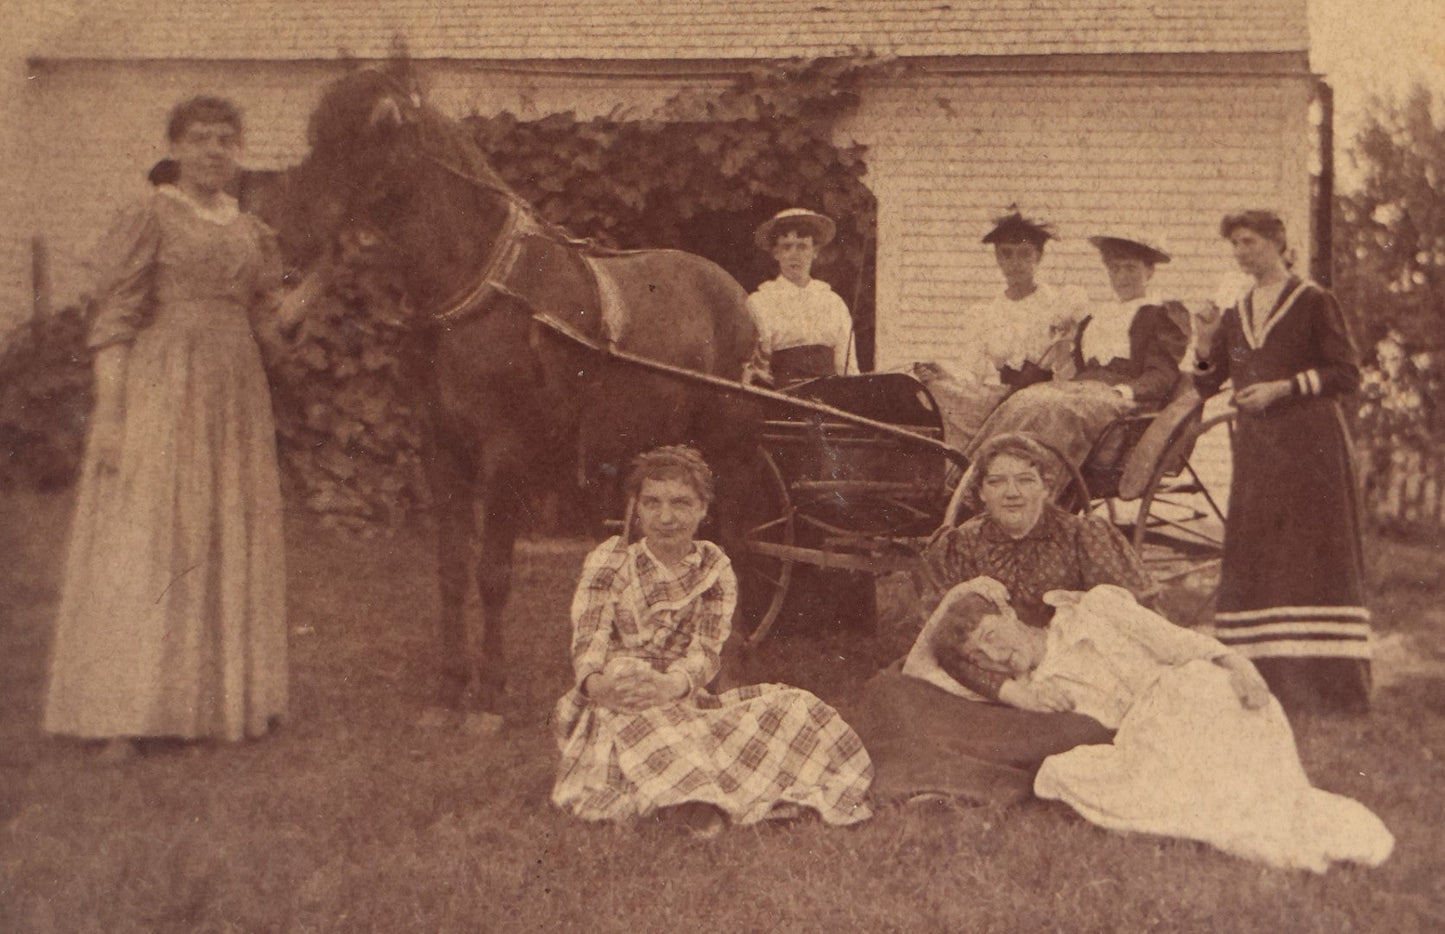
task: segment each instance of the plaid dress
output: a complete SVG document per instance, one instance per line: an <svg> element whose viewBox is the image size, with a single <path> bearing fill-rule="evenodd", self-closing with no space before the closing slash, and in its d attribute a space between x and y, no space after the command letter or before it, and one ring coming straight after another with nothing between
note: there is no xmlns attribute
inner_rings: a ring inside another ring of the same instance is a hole
<svg viewBox="0 0 1445 934"><path fill-rule="evenodd" d="M814 809L829 824L850 824L872 814L865 799L874 769L859 737L832 708L807 691L782 685L750 685L714 695L704 687L716 675L737 597L736 579L725 553L710 542L697 542L680 570L670 571L640 542L629 545L614 537L588 555L572 607L575 685L556 705L553 724L562 757L552 795L553 804L589 821L645 816L660 808L696 801L717 806L736 824L749 824L766 818L776 805L790 804ZM618 656L642 659L661 672L684 672L692 690L676 702L639 712L622 712L591 705L579 685Z"/></svg>

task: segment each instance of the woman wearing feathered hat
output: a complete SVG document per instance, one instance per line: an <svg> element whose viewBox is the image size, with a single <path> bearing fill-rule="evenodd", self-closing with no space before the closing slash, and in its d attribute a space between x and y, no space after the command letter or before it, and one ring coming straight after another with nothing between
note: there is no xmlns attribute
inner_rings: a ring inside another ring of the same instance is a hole
<svg viewBox="0 0 1445 934"><path fill-rule="evenodd" d="M1017 387L1042 376L1060 362L1050 354L1087 313L1087 301L1081 289L1071 287L1059 289L1036 281L1035 276L1048 240L1057 238L1052 225L1042 220L1026 218L1015 204L981 240L994 248L995 260L1006 281L1004 291L986 304L971 309L965 327L975 347L974 373L986 383Z"/></svg>
<svg viewBox="0 0 1445 934"><path fill-rule="evenodd" d="M994 409L1016 388L1049 378L1053 369L1068 363L1069 337L1087 312L1087 299L1080 288L1057 288L1038 282L1035 277L1048 240L1057 238L1050 223L1025 217L1014 204L981 239L993 248L995 260L1005 280L1005 288L991 300L967 309L959 325L958 353L942 366L926 362L913 366L913 373L927 385L943 413L946 440L962 449L968 446Z"/></svg>
<svg viewBox="0 0 1445 934"><path fill-rule="evenodd" d="M1118 301L1099 305L1081 322L1071 349L1071 379L1028 386L1008 398L986 421L975 439L975 444L1000 433L1025 432L1048 442L1076 467L1081 465L1105 428L1118 417L1133 411L1158 409L1168 401L1180 379L1180 364L1189 341L1189 312L1180 302L1162 299L1149 288L1156 265L1170 262L1171 256L1150 236L1135 232L1112 232L1088 238L1098 250Z"/></svg>
<svg viewBox="0 0 1445 934"><path fill-rule="evenodd" d="M852 355L852 318L844 302L826 283L811 277L812 267L820 249L833 239L837 227L829 217L803 208L789 208L773 216L758 228L753 239L759 248L771 254L779 265L779 276L762 284L747 300L759 333L758 366L768 378L780 385L815 377L847 373Z"/></svg>

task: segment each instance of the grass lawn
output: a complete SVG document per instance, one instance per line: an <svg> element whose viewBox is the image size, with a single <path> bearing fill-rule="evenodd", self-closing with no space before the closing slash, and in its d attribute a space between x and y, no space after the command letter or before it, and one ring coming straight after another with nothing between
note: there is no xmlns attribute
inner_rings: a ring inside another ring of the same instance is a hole
<svg viewBox="0 0 1445 934"><path fill-rule="evenodd" d="M1108 833L1051 803L1004 810L941 806L887 810L860 827L840 830L813 824L731 830L713 842L695 843L670 826L594 827L563 817L547 804L555 756L546 716L569 682L567 605L586 544L541 542L520 551L506 627L512 655L506 727L499 737L472 736L457 724L424 730L416 724L432 694L437 640L430 540L418 531L369 540L339 537L298 518L289 525L292 714L278 734L253 743L161 749L118 766L98 766L83 745L41 737L37 725L68 501L60 496L15 496L0 504L0 931L646 931L708 929L723 931L1445 931L1445 639L1445 554L1377 539L1370 543L1382 686L1367 718L1299 717L1294 725L1305 766L1318 786L1355 797L1374 809L1397 835L1397 851L1381 869L1338 867L1323 876L1267 869L1188 842ZM766 644L751 676L800 684L845 709L869 673L901 652L911 636L904 623L868 637L842 633L782 636Z"/></svg>

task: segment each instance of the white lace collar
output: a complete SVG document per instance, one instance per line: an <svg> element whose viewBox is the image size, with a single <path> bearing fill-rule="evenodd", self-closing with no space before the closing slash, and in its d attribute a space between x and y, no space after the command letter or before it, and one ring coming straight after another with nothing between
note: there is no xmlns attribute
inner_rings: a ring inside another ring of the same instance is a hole
<svg viewBox="0 0 1445 934"><path fill-rule="evenodd" d="M201 204L177 186L168 184L157 187L160 192L185 204L200 218L209 222L222 226L232 223L239 215L239 208L236 198L222 192L214 206L206 206Z"/></svg>

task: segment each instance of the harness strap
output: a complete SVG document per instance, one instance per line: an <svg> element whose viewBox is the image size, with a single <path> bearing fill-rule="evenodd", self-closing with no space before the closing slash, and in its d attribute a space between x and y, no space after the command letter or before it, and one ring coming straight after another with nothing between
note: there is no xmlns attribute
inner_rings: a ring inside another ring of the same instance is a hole
<svg viewBox="0 0 1445 934"><path fill-rule="evenodd" d="M459 297L444 304L441 310L429 317L435 324L446 325L471 314L497 293L512 294L507 283L521 251L521 229L526 219L514 201L507 200L507 213L487 261L475 286Z"/></svg>

